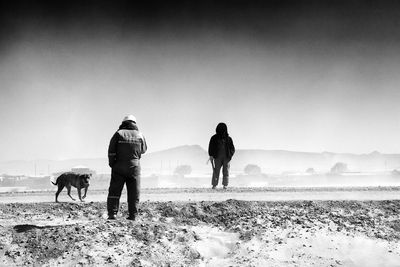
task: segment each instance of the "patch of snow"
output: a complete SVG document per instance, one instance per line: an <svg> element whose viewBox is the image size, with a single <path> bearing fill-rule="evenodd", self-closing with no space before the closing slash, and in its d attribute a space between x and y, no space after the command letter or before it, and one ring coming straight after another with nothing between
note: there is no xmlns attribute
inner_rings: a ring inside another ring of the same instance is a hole
<svg viewBox="0 0 400 267"><path fill-rule="evenodd" d="M226 232L214 227L207 226L195 226L191 229L199 236L199 240L194 243L194 247L200 254L203 260L199 266L226 266L231 260L229 256L237 247L239 239L239 234L237 233Z"/></svg>

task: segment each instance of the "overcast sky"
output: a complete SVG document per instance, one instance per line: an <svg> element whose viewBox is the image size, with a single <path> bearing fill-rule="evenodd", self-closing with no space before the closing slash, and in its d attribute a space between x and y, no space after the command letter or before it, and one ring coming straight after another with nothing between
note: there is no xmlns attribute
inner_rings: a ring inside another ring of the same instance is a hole
<svg viewBox="0 0 400 267"><path fill-rule="evenodd" d="M0 148L0 160L29 159L54 159L106 157L109 140L126 114L134 114L137 118L139 128L146 136L150 152L187 144L198 144L205 148L219 121L226 122L237 149L277 149L297 151L369 153L375 150L385 153L400 153L400 31L400 6L387 2L368 5L361 1L274 1L267 4L257 1L195 2L191 1L159 3L155 2L142 7L122 2L105 4L95 1L61 2L55 7L49 2L21 2L12 6L8 3L2 3L0 41Z"/></svg>

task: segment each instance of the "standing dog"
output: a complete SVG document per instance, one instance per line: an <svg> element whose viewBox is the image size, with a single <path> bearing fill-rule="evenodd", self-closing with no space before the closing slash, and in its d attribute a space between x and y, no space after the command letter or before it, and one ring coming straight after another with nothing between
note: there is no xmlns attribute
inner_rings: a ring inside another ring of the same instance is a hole
<svg viewBox="0 0 400 267"><path fill-rule="evenodd" d="M92 174L81 174L70 172L66 172L61 175L57 178L56 183L51 182L55 185L58 185L58 189L55 195L55 201L58 202L58 196L65 186L67 189L68 195L71 199L75 201L75 199L71 196L70 192L71 190L71 186L77 188L78 194L80 201L84 201L83 200L86 196L87 191L89 186L89 182L91 175ZM81 197L81 189L84 188L85 190L83 197Z"/></svg>

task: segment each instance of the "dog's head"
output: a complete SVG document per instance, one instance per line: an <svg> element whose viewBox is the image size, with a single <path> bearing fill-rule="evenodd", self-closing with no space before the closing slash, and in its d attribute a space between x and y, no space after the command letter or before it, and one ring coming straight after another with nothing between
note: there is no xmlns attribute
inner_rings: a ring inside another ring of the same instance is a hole
<svg viewBox="0 0 400 267"><path fill-rule="evenodd" d="M91 174L81 174L80 177L81 187L88 187L90 183Z"/></svg>

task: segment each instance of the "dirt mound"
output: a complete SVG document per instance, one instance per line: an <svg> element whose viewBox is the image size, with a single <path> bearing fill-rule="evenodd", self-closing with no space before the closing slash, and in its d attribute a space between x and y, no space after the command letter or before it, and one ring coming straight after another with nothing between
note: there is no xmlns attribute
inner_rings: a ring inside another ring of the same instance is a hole
<svg viewBox="0 0 400 267"><path fill-rule="evenodd" d="M399 241L400 237L400 217L398 213L400 201L304 201L282 202L253 202L233 200L220 202L141 202L138 220L133 222L126 220L126 203L121 204L121 211L116 221L107 221L105 217L106 203L57 203L5 204L0 205L0 265L76 265L191 266L205 265L260 266L267 264L278 266L285 265L306 265L312 263L337 266L344 263L361 262L362 258L349 259L341 254L325 254L317 248L329 243L340 251L341 247L346 247L341 242L351 243L355 240L360 240L364 243L376 244L383 242L387 259L397 260L400 255ZM324 238L328 240L323 244L318 244Z"/></svg>

